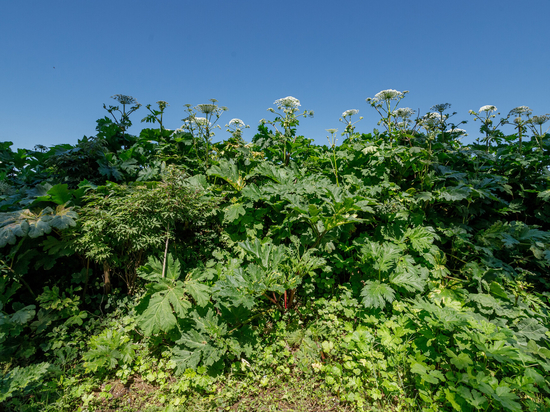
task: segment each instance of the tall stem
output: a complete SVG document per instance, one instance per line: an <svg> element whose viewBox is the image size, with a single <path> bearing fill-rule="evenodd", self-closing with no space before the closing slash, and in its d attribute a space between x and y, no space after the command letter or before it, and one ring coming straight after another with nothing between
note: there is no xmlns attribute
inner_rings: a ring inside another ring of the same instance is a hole
<svg viewBox="0 0 550 412"><path fill-rule="evenodd" d="M166 237L165 248L163 264L162 278L166 277L165 276L166 266L168 249L169 239L169 222L167 225L167 232Z"/></svg>

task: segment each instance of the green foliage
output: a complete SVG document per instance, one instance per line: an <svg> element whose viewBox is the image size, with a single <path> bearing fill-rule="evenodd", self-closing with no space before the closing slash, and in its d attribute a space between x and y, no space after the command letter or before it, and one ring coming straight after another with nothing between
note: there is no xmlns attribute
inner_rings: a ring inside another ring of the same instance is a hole
<svg viewBox="0 0 550 412"><path fill-rule="evenodd" d="M215 201L187 179L184 173L175 168L171 168L165 173L163 182L124 186L111 183L86 196L86 206L81 209L81 223L73 233L75 250L82 253L92 261L103 264L105 272L113 271L123 279L132 294L134 290L137 268L143 264L148 254L161 253L166 243L175 238L178 227L192 228L198 226L210 214Z"/></svg>
<svg viewBox="0 0 550 412"><path fill-rule="evenodd" d="M0 402L4 402L11 397L19 393L32 391L33 387L41 384L51 364L45 363L38 363L22 368L16 367L0 378Z"/></svg>
<svg viewBox="0 0 550 412"><path fill-rule="evenodd" d="M208 303L210 295L210 288L189 276L185 279L180 280L181 274L181 267L179 261L174 259L171 254L168 254L165 269L162 262L151 257L146 265L140 268L139 275L149 282L146 286L147 292L138 308L139 316L137 320L140 328L149 336L161 332L168 333L177 326L177 318L184 319L192 305L191 298L201 307Z"/></svg>
<svg viewBox="0 0 550 412"><path fill-rule="evenodd" d="M135 355L135 350L137 346L131 342L129 337L122 330L107 330L96 336L92 336L88 344L88 350L83 354L84 366L87 371L95 372L101 369L107 369L111 370L132 362Z"/></svg>
<svg viewBox="0 0 550 412"><path fill-rule="evenodd" d="M291 97L275 101L274 120L263 120L251 144L242 141L241 126L228 126L232 138L213 143L215 124L226 109L215 102L188 107L184 125L173 133L162 125L167 103L162 101L142 120L160 127L129 136L130 114L141 106L131 96L113 96L122 106L104 106L112 117L98 120L97 135L72 145L12 151L10 141L0 144L0 348L5 372L1 391L13 409L20 408L26 395L46 372L45 359L64 377L50 379L45 392L73 409L94 404L93 380L113 374L129 385L133 378L157 384L165 401L177 406L194 397L191 392L209 393L216 410L232 407L225 400L243 398L241 389L211 386L221 375L267 391L292 382L307 382L338 397L343 404L357 409L491 411L543 410L548 409L550 357L550 208L549 199L550 135L543 135L526 111L515 124L515 133L507 136L499 129L511 116L494 125L492 112L473 112L485 137L471 145L462 144L447 103L434 106L431 113L412 122L412 110L395 109L406 94L387 89L368 101L381 115L385 132L357 134L349 112L343 116L345 141L336 147L334 131L328 148L298 134L299 117L313 115ZM131 297L122 298L115 279L122 278ZM178 374L178 383L168 390L171 374ZM113 394L104 385L100 396L111 399Z"/></svg>

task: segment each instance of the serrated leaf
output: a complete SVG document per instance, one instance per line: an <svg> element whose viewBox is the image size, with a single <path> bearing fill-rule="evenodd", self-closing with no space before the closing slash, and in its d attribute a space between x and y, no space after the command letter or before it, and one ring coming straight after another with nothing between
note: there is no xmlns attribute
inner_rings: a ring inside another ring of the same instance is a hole
<svg viewBox="0 0 550 412"><path fill-rule="evenodd" d="M246 212L242 204L240 203L234 203L225 208L224 213L224 221L227 222L232 222L239 218L239 216L243 216L247 213Z"/></svg>
<svg viewBox="0 0 550 412"><path fill-rule="evenodd" d="M65 208L63 204L56 207L55 213L52 217L52 219L48 222L50 226L62 230L72 227L76 226L76 220L78 217L77 213L71 208Z"/></svg>
<svg viewBox="0 0 550 412"><path fill-rule="evenodd" d="M241 192L242 196L249 199L253 201L257 201L261 199L262 197L262 193L260 189L256 184L252 183L243 188Z"/></svg>
<svg viewBox="0 0 550 412"><path fill-rule="evenodd" d="M433 198L433 196L431 192L419 192L418 194L414 195L414 198L418 200L427 201L431 201Z"/></svg>
<svg viewBox="0 0 550 412"><path fill-rule="evenodd" d="M534 318L525 318L520 321L517 325L517 329L516 334L528 340L538 341L545 338L548 329L541 324L540 324L538 320Z"/></svg>
<svg viewBox="0 0 550 412"><path fill-rule="evenodd" d="M464 386L459 386L457 391L469 404L473 406L477 409L481 409L482 405L487 402L487 398L479 392L474 389L471 390Z"/></svg>
<svg viewBox="0 0 550 412"><path fill-rule="evenodd" d="M454 352L447 348L446 351L447 354L450 358L451 363L460 370L465 369L472 364L473 364L473 362L468 354L464 353L460 353L456 356Z"/></svg>
<svg viewBox="0 0 550 412"><path fill-rule="evenodd" d="M498 283L494 281L490 283L490 291L493 295L503 299L509 300L508 296L505 291L503 287Z"/></svg>
<svg viewBox="0 0 550 412"><path fill-rule="evenodd" d="M23 237L27 235L29 230L29 225L25 217L27 213L31 213L27 210L20 210L20 211L5 213L0 213L0 248L2 248L8 244L12 245L16 243L16 237Z"/></svg>
<svg viewBox="0 0 550 412"><path fill-rule="evenodd" d="M471 188L463 186L454 187L446 188L440 193L440 198L441 198L449 202L455 202L463 200L468 198L471 192Z"/></svg>
<svg viewBox="0 0 550 412"><path fill-rule="evenodd" d="M151 256L149 256L147 264L139 268L138 273L139 276L149 281L159 281L162 277L164 261ZM178 259L174 259L173 254L169 253L167 255L165 271L165 278L171 281L174 281L180 278L181 274L181 265Z"/></svg>
<svg viewBox="0 0 550 412"><path fill-rule="evenodd" d="M195 280L185 281L185 286L186 292L190 294L200 307L202 307L208 304L210 300L211 292L210 287Z"/></svg>
<svg viewBox="0 0 550 412"><path fill-rule="evenodd" d="M246 185L245 178L241 176L238 169L236 164L232 162L222 158L219 162L219 165L213 165L207 172L208 175L212 175L220 178L228 182L235 190L239 191L243 189Z"/></svg>
<svg viewBox="0 0 550 412"><path fill-rule="evenodd" d="M22 368L17 366L11 370L5 375L0 378L0 403L2 403L21 390L28 389L31 385L43 383L43 379L49 369L50 363L43 363L30 365Z"/></svg>
<svg viewBox="0 0 550 412"><path fill-rule="evenodd" d="M182 374L188 368L192 369L196 369L200 361L201 357L201 352L179 348L173 348L172 351L173 355L171 359L176 365L178 374Z"/></svg>
<svg viewBox="0 0 550 412"><path fill-rule="evenodd" d="M185 315L185 309L191 306L187 302L187 306L181 299L183 293L183 289L180 294L172 291L166 294L157 293L151 296L147 307L138 319L138 324L143 331L148 336L161 332L168 332L177 325L177 320L173 313L175 308L177 314L181 316ZM175 306L174 310L171 305Z"/></svg>
<svg viewBox="0 0 550 412"><path fill-rule="evenodd" d="M262 278L260 269L249 266L247 273L241 268L234 270L232 275L227 275L225 280L218 280L211 291L218 297L225 298L226 303L235 307L242 306L250 310L255 306L257 297L265 293L268 288Z"/></svg>
<svg viewBox="0 0 550 412"><path fill-rule="evenodd" d="M416 227L407 229L405 233L405 237L407 237L411 244L412 249L419 252L430 248L434 240L434 235L427 228L420 226Z"/></svg>
<svg viewBox="0 0 550 412"><path fill-rule="evenodd" d="M514 401L519 398L518 396L512 392L509 387L503 386L498 386L496 390L492 395L494 399L498 401L505 408L510 411L515 412L521 412L523 407L517 402Z"/></svg>
<svg viewBox="0 0 550 412"><path fill-rule="evenodd" d="M393 302L395 295L394 290L387 284L381 283L378 281L366 281L361 293L362 298L362 302L365 307L369 307L382 308L388 303Z"/></svg>
<svg viewBox="0 0 550 412"><path fill-rule="evenodd" d="M369 242L362 246L361 251L363 254L363 261L371 263L374 269L377 271L385 272L394 267L398 258L402 255L402 250L396 245L390 242L385 242L381 245L376 242Z"/></svg>
<svg viewBox="0 0 550 412"><path fill-rule="evenodd" d="M403 256L398 262L396 268L392 271L389 279L391 283L403 288L410 292L419 291L423 291L426 282L419 276L420 272L414 263L414 259L410 256Z"/></svg>
<svg viewBox="0 0 550 412"><path fill-rule="evenodd" d="M35 309L36 309L35 305L29 305L25 307L18 310L18 311L11 315L10 320L12 322L18 324L23 325L29 322L34 316L36 312Z"/></svg>
<svg viewBox="0 0 550 412"><path fill-rule="evenodd" d="M68 188L68 184L57 184L48 190L47 194L50 196L50 200L59 205L63 205L73 198Z"/></svg>

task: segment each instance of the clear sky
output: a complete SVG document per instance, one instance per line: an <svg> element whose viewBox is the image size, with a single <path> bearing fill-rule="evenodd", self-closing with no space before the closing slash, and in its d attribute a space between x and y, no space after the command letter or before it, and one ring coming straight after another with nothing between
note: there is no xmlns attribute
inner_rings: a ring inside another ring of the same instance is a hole
<svg viewBox="0 0 550 412"><path fill-rule="evenodd" d="M211 97L230 109L219 119L222 126L236 116L252 127L243 136L250 141L261 118L274 118L267 110L275 100L290 95L300 99L302 109L315 110L315 118L302 120L298 133L326 144L326 128L344 128L338 120L344 110L357 108L365 119L357 125L357 132L371 132L379 116L364 100L384 89L411 90L401 105L427 112L433 104L451 103L457 120L471 120L461 127L469 132L468 140L479 136L479 122L473 123L467 111L488 104L496 105L503 115L516 106L527 105L537 114L550 113L550 32L548 28L550 0L359 1L281 0L142 1L100 0L89 1L1 0L0 11L0 141L14 141L14 147L31 148L35 145L75 144L80 137L95 135L95 120L108 114L101 105L117 103L109 97L115 94L133 95L143 105L165 99L170 105L165 114L165 127L173 129L181 127L185 104L206 103ZM132 115L134 125L130 132L138 134L147 111L144 106ZM215 140L227 139L228 133L218 130Z"/></svg>

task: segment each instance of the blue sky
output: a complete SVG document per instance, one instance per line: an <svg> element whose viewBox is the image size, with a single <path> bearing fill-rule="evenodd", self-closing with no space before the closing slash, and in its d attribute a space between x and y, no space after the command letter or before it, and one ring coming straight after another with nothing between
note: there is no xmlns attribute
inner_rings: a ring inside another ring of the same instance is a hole
<svg viewBox="0 0 550 412"><path fill-rule="evenodd" d="M205 103L212 97L229 109L220 120L222 126L232 118L240 118L252 127L243 136L250 141L261 118L274 118L267 110L276 99L291 95L301 100L302 109L315 110L315 118L302 120L298 133L326 144L326 128L344 128L337 120L345 109L359 109L364 119L355 130L370 133L378 120L378 114L364 102L382 89L410 90L402 104L425 113L434 104L451 102L456 121L467 120L468 140L479 136L479 124L471 119L467 111L488 104L496 105L503 115L516 106L528 105L536 115L550 112L550 62L548 22L550 0L407 1L268 1L258 0L208 1L74 1L2 1L0 17L0 141L13 141L15 147L32 148L35 144L51 145L63 143L75 144L80 137L95 135L95 120L108 115L101 105L117 103L109 97L119 93L133 96L144 105L165 99L170 105L165 114L165 127L177 129L185 115L183 105ZM148 113L144 106L132 115L134 135L147 124L139 122ZM218 130L215 141L229 137L227 132Z"/></svg>

